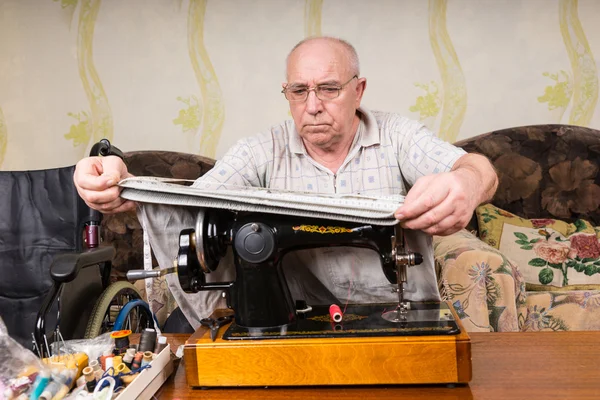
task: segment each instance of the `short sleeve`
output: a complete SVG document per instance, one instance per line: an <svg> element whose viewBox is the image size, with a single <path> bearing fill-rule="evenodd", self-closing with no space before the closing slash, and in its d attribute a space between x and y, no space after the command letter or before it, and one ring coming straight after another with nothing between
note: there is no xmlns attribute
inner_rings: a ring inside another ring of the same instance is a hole
<svg viewBox="0 0 600 400"><path fill-rule="evenodd" d="M457 147L439 138L432 132L419 122L413 121L407 121L396 128L396 134L399 135L397 144L398 146L398 160L402 174L404 178L410 186L414 185L417 179L423 176L450 171L457 160L466 153L463 149Z"/></svg>
<svg viewBox="0 0 600 400"><path fill-rule="evenodd" d="M261 186L261 180L257 171L256 160L247 139L241 139L235 145L231 147L221 159L217 161L214 167L204 175L197 179L193 185L195 187L209 186L214 189L244 186Z"/></svg>

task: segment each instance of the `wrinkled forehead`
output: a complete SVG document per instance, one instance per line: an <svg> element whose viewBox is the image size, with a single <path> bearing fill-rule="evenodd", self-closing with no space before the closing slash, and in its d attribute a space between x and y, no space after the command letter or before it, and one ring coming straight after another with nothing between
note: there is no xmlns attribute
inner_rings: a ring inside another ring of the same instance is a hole
<svg viewBox="0 0 600 400"><path fill-rule="evenodd" d="M339 44L333 42L316 40L305 43L293 51L288 59L287 70L287 79L288 83L301 83L312 84L331 80L340 82L350 74L350 61L346 50Z"/></svg>

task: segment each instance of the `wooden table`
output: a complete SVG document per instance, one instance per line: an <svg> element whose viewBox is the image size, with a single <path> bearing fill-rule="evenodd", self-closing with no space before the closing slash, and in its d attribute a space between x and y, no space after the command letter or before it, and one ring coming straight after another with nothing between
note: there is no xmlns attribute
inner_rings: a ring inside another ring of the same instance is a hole
<svg viewBox="0 0 600 400"><path fill-rule="evenodd" d="M202 389L192 389L187 386L184 365L180 364L176 372L163 386L155 396L160 399L216 399L220 400L239 399L254 399L319 400L328 399L361 400L384 399L486 399L600 399L600 332L545 332L541 333L471 333L473 378L470 384L453 388L442 386L394 386L330 387L242 388L224 389L220 388ZM187 335L167 335L171 344L175 348L187 340Z"/></svg>

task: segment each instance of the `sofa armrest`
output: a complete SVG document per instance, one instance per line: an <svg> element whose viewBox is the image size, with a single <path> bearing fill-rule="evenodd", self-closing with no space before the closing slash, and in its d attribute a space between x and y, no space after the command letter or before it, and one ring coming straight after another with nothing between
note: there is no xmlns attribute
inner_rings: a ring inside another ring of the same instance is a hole
<svg viewBox="0 0 600 400"><path fill-rule="evenodd" d="M434 255L439 286L442 299L451 302L467 331L519 331L525 315L525 282L516 265L496 249L486 244L467 231L463 230L451 235L443 237L434 236Z"/></svg>

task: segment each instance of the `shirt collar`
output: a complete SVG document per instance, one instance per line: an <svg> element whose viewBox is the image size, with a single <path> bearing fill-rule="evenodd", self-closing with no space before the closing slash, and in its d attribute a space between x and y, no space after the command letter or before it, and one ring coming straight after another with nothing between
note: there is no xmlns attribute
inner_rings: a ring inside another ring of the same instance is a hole
<svg viewBox="0 0 600 400"><path fill-rule="evenodd" d="M357 130L356 134L362 133L359 138L358 146L365 147L371 146L380 143L379 131L376 119L368 109L364 107L359 107L357 111L360 118L360 124ZM301 138L296 128L292 121L293 128L291 132L290 143L290 151L297 154L307 154Z"/></svg>

